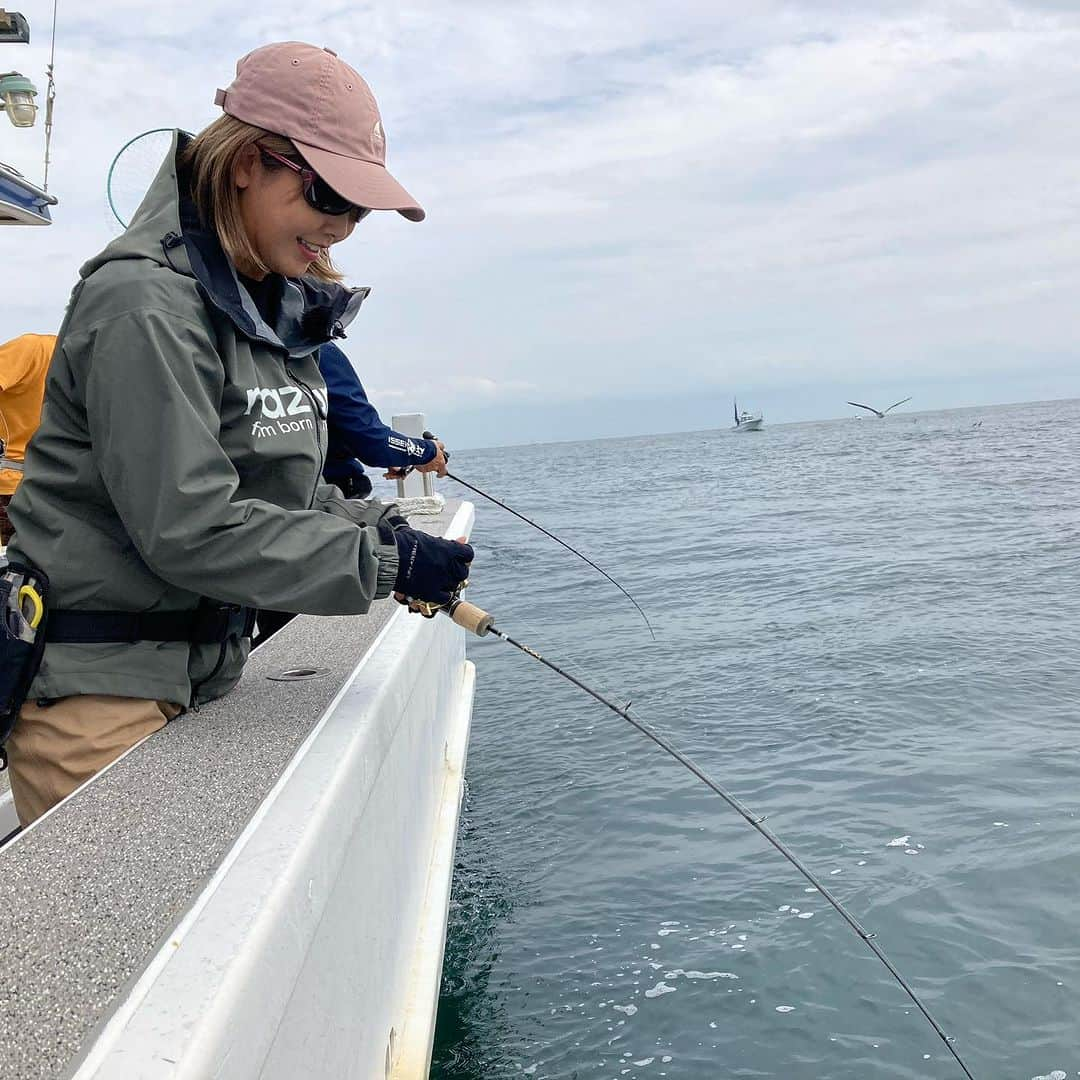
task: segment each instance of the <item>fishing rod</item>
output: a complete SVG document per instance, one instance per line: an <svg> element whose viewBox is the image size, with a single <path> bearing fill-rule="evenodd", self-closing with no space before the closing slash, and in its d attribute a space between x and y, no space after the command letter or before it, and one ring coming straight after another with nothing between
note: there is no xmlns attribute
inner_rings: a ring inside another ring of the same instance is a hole
<svg viewBox="0 0 1080 1080"><path fill-rule="evenodd" d="M874 933L865 930L823 883L764 823L765 817L756 814L712 778L698 765L647 724L628 713L629 703L622 707L526 645L496 627L493 616L476 606L460 599L460 589L446 606L412 602L414 608L431 619L440 609L457 624L479 637L491 634L552 670L591 696L630 724L687 769L737 812L810 882L879 959L944 1043L968 1080L975 1079L953 1044L953 1038L946 1033L910 985L876 942Z"/></svg>
<svg viewBox="0 0 1080 1080"><path fill-rule="evenodd" d="M603 576L630 600L645 622L653 641L657 640L656 635L646 614L634 597L618 582L601 567L568 543L531 519L513 509L498 499L447 470L445 476L467 488L535 528L581 559ZM402 479L414 470L414 466L409 466L401 469L391 470L395 478ZM422 438L433 440L437 438L432 432L424 430ZM444 459L448 461L451 454L443 448Z"/></svg>
<svg viewBox="0 0 1080 1080"><path fill-rule="evenodd" d="M654 642L657 637L647 616L633 596L606 571L582 553L545 528L474 485L447 471L446 476L505 510L543 533L577 556L601 574L628 598L642 617Z"/></svg>

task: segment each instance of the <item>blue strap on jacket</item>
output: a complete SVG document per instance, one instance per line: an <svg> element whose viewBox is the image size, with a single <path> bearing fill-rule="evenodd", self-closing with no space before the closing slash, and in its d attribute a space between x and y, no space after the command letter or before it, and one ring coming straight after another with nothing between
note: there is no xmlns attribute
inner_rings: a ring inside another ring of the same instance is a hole
<svg viewBox="0 0 1080 1080"><path fill-rule="evenodd" d="M384 424L375 408L368 400L361 382L345 354L332 342L320 347L318 364L328 390L328 450L324 476L329 483L355 482L364 472L359 462L385 468L424 465L435 457L437 450L435 441L403 435Z"/></svg>

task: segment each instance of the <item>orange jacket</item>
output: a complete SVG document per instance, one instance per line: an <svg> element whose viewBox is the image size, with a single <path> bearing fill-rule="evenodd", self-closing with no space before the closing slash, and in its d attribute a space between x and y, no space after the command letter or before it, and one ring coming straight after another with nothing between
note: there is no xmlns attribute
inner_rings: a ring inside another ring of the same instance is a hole
<svg viewBox="0 0 1080 1080"><path fill-rule="evenodd" d="M3 458L20 463L24 460L26 446L39 424L46 376L56 341L56 335L25 334L0 345L0 438L4 443ZM22 477L21 469L0 468L0 495L12 495Z"/></svg>

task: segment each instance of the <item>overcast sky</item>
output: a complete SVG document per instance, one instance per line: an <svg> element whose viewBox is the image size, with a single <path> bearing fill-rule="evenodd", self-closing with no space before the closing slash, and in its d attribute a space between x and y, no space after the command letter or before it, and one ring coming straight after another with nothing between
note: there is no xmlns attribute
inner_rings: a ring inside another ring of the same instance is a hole
<svg viewBox="0 0 1080 1080"><path fill-rule="evenodd" d="M52 228L4 229L0 338L56 329L79 265L112 237L104 182L110 161L125 140L151 127L200 128L216 116L214 89L229 84L237 57L260 44L294 37L333 48L368 78L383 111L391 169L429 211L421 225L384 213L365 221L335 257L351 281L374 289L344 345L383 414L418 408L461 446L726 425L734 393L775 421L843 415L845 397L867 400L915 395L911 408L1080 395L1080 243L1080 3L991 0L925 3L738 0L580 3L462 2L296 3L205 0L149 5L143 0L60 1L51 189L60 199ZM52 0L11 1L32 21L32 46L3 46L3 68L18 68L44 89ZM20 131L0 126L0 157L40 182L43 131Z"/></svg>

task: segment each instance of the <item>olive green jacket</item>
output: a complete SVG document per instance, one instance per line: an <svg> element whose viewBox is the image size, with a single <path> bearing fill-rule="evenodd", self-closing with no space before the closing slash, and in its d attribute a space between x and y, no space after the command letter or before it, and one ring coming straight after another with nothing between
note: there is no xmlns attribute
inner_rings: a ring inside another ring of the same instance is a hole
<svg viewBox="0 0 1080 1080"><path fill-rule="evenodd" d="M213 234L201 228L176 161L187 136L181 132L127 231L83 267L72 295L47 381L41 424L27 451L24 479L8 510L16 531L8 558L31 562L49 575L51 608L91 611L185 611L210 601L324 615L361 613L390 592L398 570L392 535L384 544L375 526L391 507L351 500L321 480L326 444L326 392L317 364L317 347L342 333L368 292L302 279L283 280L279 317L272 327L261 317ZM192 645L185 641L47 645L31 698L98 693L193 704L221 695L239 681L249 641L234 638L222 645Z"/></svg>

